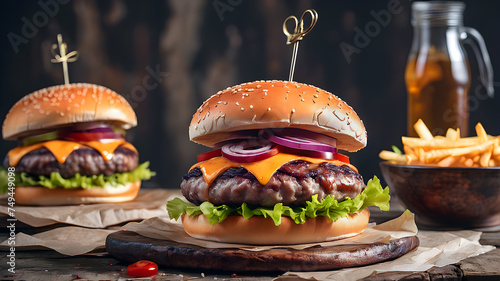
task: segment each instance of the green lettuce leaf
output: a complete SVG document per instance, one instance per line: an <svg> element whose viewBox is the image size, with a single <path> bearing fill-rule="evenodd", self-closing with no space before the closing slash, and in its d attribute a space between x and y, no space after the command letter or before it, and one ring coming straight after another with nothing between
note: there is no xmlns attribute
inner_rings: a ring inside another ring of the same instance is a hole
<svg viewBox="0 0 500 281"><path fill-rule="evenodd" d="M110 176L99 175L87 176L83 176L77 173L74 177L68 178L63 178L58 172L53 172L48 176L32 176L26 173L16 173L16 186L42 186L50 189L59 188L71 189L78 188L90 189L96 187L103 187L108 184L114 186L125 184L142 180L148 180L156 174L148 168L149 166L149 162L144 162L131 172L117 173ZM7 191L7 181L2 174L6 172L5 170L0 172L0 193L5 194Z"/></svg>
<svg viewBox="0 0 500 281"><path fill-rule="evenodd" d="M282 216L290 217L295 223L300 224L304 223L307 218L312 218L320 216L325 216L335 221L352 213L358 212L370 206L375 206L384 211L388 211L390 207L389 200L390 202L389 188L382 188L379 179L375 176L373 179L369 180L365 190L353 199L348 198L340 202L336 201L331 194L319 202L318 195L313 195L310 201L306 201L306 206L300 207L293 207L285 206L281 203L277 203L272 207L259 207L252 209L245 203L238 207L233 208L226 205L216 206L209 202L203 202L200 206L196 206L177 198L167 202L167 210L170 217L176 220L183 214L187 214L191 216L202 214L206 216L212 225L222 221L229 215L240 215L247 219L253 216L259 216L272 219L275 225L280 225Z"/></svg>
<svg viewBox="0 0 500 281"><path fill-rule="evenodd" d="M8 174L7 170L4 167L0 167L0 194L6 194L8 190Z"/></svg>

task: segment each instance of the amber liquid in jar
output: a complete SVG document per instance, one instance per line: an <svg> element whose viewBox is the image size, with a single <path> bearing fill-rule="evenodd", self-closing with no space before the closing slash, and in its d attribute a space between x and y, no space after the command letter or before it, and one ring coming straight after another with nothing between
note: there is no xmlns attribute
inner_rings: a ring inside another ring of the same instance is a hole
<svg viewBox="0 0 500 281"><path fill-rule="evenodd" d="M445 135L448 128L460 128L461 136L464 137L468 135L469 110L468 105L468 93L470 86L470 70L467 61L452 61L447 54L436 53L431 49L427 56L423 57L414 56L409 58L405 73L405 77L408 94L408 132L410 136L417 137L418 135L412 126L421 118L428 127L433 135Z"/></svg>

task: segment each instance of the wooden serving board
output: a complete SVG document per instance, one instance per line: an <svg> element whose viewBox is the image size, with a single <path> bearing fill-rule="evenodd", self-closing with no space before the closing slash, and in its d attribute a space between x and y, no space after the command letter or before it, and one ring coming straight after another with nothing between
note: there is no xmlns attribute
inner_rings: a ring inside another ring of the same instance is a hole
<svg viewBox="0 0 500 281"><path fill-rule="evenodd" d="M142 259L153 261L160 266L181 269L190 269L241 272L250 271L271 272L328 270L366 265L394 259L401 256L418 247L419 239L415 236L402 238L385 243L334 246L330 247L314 247L301 250L296 250L288 248L278 248L261 251L250 251L239 249L227 249L207 248L165 240L161 240L145 237L131 231L118 231L107 236L106 247L108 253L118 260L128 263L132 263Z"/></svg>

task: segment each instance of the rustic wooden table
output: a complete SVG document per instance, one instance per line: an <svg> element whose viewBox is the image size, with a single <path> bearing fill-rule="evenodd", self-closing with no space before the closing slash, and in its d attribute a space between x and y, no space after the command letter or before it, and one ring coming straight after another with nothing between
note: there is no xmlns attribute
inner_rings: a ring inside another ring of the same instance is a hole
<svg viewBox="0 0 500 281"><path fill-rule="evenodd" d="M149 278L138 279L132 278L126 274L126 264L119 262L108 254L104 250L81 256L65 256L53 251L35 250L31 251L16 251L16 273L12 274L7 271L8 265L7 252L1 252L0 261L0 280L51 280L55 281L82 280L149 280ZM483 232L480 242L484 245L495 245L497 249L481 255L463 260L459 263L441 267L436 267L424 272L391 272L372 275L362 280L490 280L500 280L500 231L494 232ZM222 279L241 280L271 280L281 273L274 273L255 275L229 272L181 271L171 268L161 268L154 280L218 280ZM373 214L372 219L378 223L400 215L402 211L389 211L381 215ZM0 236L0 241L6 239L7 235L3 227Z"/></svg>

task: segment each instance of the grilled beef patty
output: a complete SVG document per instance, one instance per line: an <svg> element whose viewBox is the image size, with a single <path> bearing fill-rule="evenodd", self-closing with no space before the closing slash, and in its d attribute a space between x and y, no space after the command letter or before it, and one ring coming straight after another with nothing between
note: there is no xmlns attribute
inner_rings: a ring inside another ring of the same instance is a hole
<svg viewBox="0 0 500 281"><path fill-rule="evenodd" d="M210 185L206 183L200 169L196 168L184 175L181 185L182 194L191 202L198 205L205 201L218 205L223 204L234 206L240 205L245 202L250 205L257 206L272 206L277 203L282 203L286 205L304 205L306 201L311 200L312 195L317 194L319 201L329 195L334 195L336 200L341 201L348 197L353 198L363 191L365 185L361 175L346 165L338 166L325 162L318 165L302 161L293 161L285 164L276 171L266 185L262 185L252 174L242 167L233 167L220 174Z"/></svg>
<svg viewBox="0 0 500 281"><path fill-rule="evenodd" d="M51 152L45 146L27 153L19 162L17 166L15 166L16 172L25 172L34 175L50 175L51 172L59 172L63 178L69 178L75 176L76 172L82 175L97 175L102 174L109 176L116 173L129 172L134 170L138 165L138 156L136 152L119 146L114 152L113 157L110 161L105 161L101 154L95 150L90 148L84 148L73 151L67 158L63 165L59 163ZM8 167L9 163L8 158L5 157L4 166Z"/></svg>

